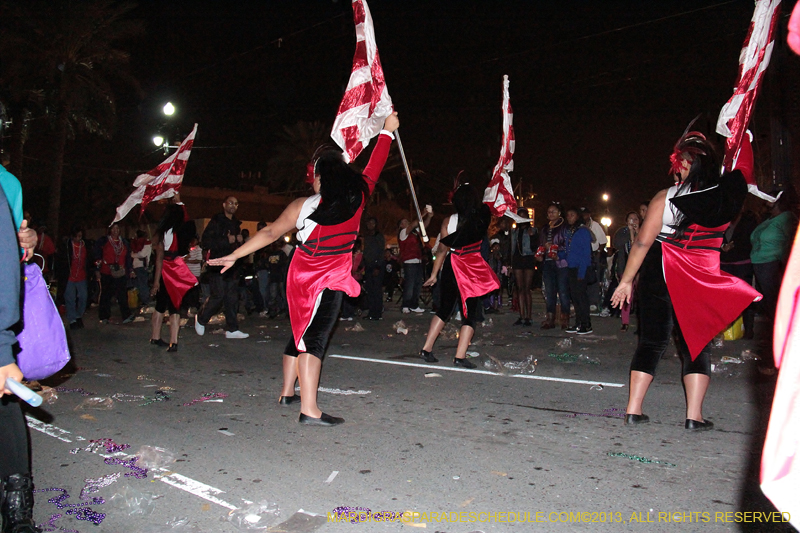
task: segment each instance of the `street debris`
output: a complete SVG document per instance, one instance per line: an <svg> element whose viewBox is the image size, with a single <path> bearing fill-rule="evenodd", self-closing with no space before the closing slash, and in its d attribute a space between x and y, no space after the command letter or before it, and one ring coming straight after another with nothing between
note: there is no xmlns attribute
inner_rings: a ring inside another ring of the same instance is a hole
<svg viewBox="0 0 800 533"><path fill-rule="evenodd" d="M258 503L254 503L244 507L232 510L224 517L221 520L229 522L238 529L243 531L264 530L275 523L280 517L281 512L276 503L263 500Z"/></svg>
<svg viewBox="0 0 800 533"><path fill-rule="evenodd" d="M171 451L167 449L155 446L144 445L139 448L135 455L138 459L138 464L151 470L155 469L164 468L175 462L175 454Z"/></svg>
<svg viewBox="0 0 800 533"><path fill-rule="evenodd" d="M98 410L108 410L113 409L114 405L114 401L109 397L91 397L87 398L77 406L76 406L75 410L91 409Z"/></svg>
<svg viewBox="0 0 800 533"><path fill-rule="evenodd" d="M662 464L666 466L672 467L676 467L677 465L667 462L651 459L645 457L623 453L616 453L608 452L607 456L614 457L618 457L625 458L647 464Z"/></svg>

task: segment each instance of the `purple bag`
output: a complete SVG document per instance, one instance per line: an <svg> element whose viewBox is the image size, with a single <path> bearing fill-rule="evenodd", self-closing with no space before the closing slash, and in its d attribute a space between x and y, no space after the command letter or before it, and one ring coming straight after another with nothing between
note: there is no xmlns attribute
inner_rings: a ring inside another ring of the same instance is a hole
<svg viewBox="0 0 800 533"><path fill-rule="evenodd" d="M24 274L23 331L16 336L21 349L17 356L17 363L26 380L40 380L53 375L64 367L70 358L64 326L40 269L36 264L25 264Z"/></svg>

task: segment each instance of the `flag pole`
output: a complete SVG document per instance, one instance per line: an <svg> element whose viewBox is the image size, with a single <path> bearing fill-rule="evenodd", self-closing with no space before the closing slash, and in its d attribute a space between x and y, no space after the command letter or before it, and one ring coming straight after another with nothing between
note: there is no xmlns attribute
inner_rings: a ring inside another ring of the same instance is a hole
<svg viewBox="0 0 800 533"><path fill-rule="evenodd" d="M426 233L425 225L422 219L423 219L418 203L412 179L399 133L399 129L397 129L393 132L397 141L398 147L408 181L413 201L418 219L423 241L427 243L430 240Z"/></svg>

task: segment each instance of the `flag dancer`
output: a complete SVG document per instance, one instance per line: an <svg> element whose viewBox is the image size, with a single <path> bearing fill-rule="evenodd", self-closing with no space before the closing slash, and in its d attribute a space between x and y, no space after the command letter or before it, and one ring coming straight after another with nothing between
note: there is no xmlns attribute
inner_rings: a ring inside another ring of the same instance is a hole
<svg viewBox="0 0 800 533"><path fill-rule="evenodd" d="M291 203L274 223L264 228L231 255L208 262L229 269L237 259L266 246L296 227L299 244L292 258L287 277L287 296L292 333L283 358L283 389L278 402L287 406L299 400L301 404L299 423L331 427L343 423L344 419L323 413L317 405L317 391L324 352L341 307L343 295L359 296L360 286L352 276L352 249L358 234L362 212L383 168L399 122L386 87L369 10L365 0L354 0L352 4L357 40L351 76L336 117L331 135L344 152L325 151L307 167L315 194L308 198L300 198ZM363 174L358 174L348 166L376 134L379 138ZM299 378L300 396L294 394L295 383Z"/></svg>
<svg viewBox="0 0 800 533"><path fill-rule="evenodd" d="M156 301L155 311L151 318L152 332L150 344L167 347L167 352L177 352L180 323L180 307L184 296L190 289L198 284L197 279L188 268L183 258L188 252L189 244L195 233L194 223L189 224L189 218L185 206L180 199L180 194L176 193L165 210L157 229L154 249L156 253L155 271L151 295ZM161 339L161 327L166 310L169 311L170 340L168 344Z"/></svg>
<svg viewBox="0 0 800 533"><path fill-rule="evenodd" d="M314 163L313 196L294 200L275 222L258 231L251 239L230 255L208 261L212 265L223 266L223 272L232 266L236 260L267 246L288 232L297 229L298 246L292 258L287 277L287 291L292 337L286 347L283 359L284 386L279 401L284 406L300 400L301 405L299 422L303 424L331 426L343 423L344 419L324 414L317 405L317 392L324 351L339 314L344 294L353 297L360 293L360 284L351 276L353 246L357 238L362 212L375 186L387 158L393 135L399 124L396 112L392 114L386 120L370 160L362 175L351 169L337 151L325 151ZM299 378L300 398L294 394L295 382Z"/></svg>
<svg viewBox="0 0 800 533"><path fill-rule="evenodd" d="M624 424L639 424L649 422L649 417L642 412L642 405L660 359L670 343L674 323L678 334L677 344L682 363L682 375L686 398L685 429L690 430L705 430L713 428L713 423L704 419L702 412L703 401L710 381L710 342L752 302L762 298L759 293L743 280L720 272L719 250L725 229L740 210L747 191L745 180L739 170L719 176L720 166L713 147L700 132L690 131L691 124L675 145L671 158L671 173L677 177L676 185L657 194L650 203L644 224L631 249L625 270L611 300L614 307L630 302L634 277L639 273L640 338L631 364L629 397Z"/></svg>
<svg viewBox="0 0 800 533"><path fill-rule="evenodd" d="M435 260L431 275L423 286L432 286L437 282L438 272L442 271L441 284L441 302L436 314L431 321L425 344L420 353L420 357L427 362L438 362L432 353L435 341L457 307L462 317L458 346L453 362L454 366L472 369L476 366L466 359L466 353L474 333L474 320L482 297L498 289L500 285L497 276L480 254L480 249L491 219L490 208L481 201L478 191L468 183L457 185L452 195L452 202L457 212L443 221Z"/></svg>

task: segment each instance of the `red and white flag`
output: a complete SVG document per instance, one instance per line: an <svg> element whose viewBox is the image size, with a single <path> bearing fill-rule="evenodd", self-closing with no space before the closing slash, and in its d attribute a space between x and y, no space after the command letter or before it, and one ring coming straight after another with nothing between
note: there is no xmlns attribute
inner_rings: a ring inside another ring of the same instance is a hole
<svg viewBox="0 0 800 533"><path fill-rule="evenodd" d="M178 192L181 186L187 162L191 152L197 129L196 123L192 131L181 144L176 151L154 169L137 177L133 184L137 188L116 210L117 214L112 224L124 218L134 206L141 203L141 213L143 213L147 205L153 201L170 198Z"/></svg>
<svg viewBox="0 0 800 533"><path fill-rule="evenodd" d="M492 178L487 186L484 195L483 202L488 205L493 215L498 217L505 215L519 222L524 222L530 220L516 215L517 206L509 174L514 169L513 156L515 148L515 143L513 125L513 113L510 102L508 75L503 76L503 102L502 106L503 120L503 135L499 161L494 169Z"/></svg>
<svg viewBox="0 0 800 533"><path fill-rule="evenodd" d="M385 119L392 113L392 101L387 89L376 43L372 20L366 0L353 0L352 4L354 21L356 28L356 47L351 76L338 110L331 134L334 141L343 149L345 162L353 162L371 139L380 133Z"/></svg>
<svg viewBox="0 0 800 533"><path fill-rule="evenodd" d="M779 15L780 0L758 0L755 9L753 17L739 57L739 75L733 95L721 110L715 131L727 138L724 162L723 167L727 170L734 168L739 155L764 72L769 64L774 42L774 31ZM748 183L751 193L758 190L754 181Z"/></svg>

